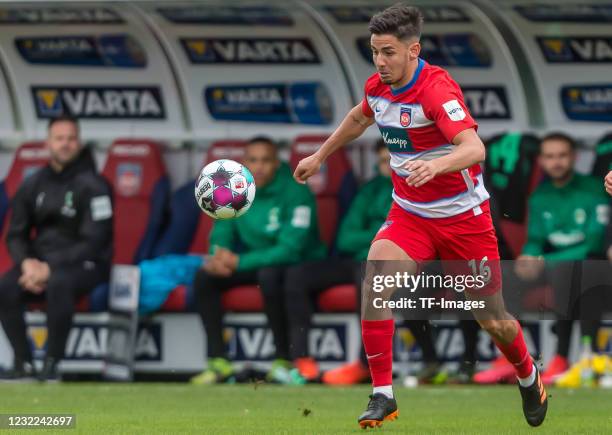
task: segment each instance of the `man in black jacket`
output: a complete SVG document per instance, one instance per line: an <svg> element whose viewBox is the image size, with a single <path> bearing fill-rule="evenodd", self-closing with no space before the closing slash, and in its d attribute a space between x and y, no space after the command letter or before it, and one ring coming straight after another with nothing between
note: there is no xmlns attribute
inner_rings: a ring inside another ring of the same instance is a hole
<svg viewBox="0 0 612 435"><path fill-rule="evenodd" d="M7 246L15 265L0 280L0 320L14 352L14 365L11 376L17 378L33 376L32 355L26 336L24 306L27 301L46 298L48 336L46 357L39 378L45 380L57 378L57 364L63 357L76 299L92 290L98 285L108 281L112 254L112 215L111 190L107 182L97 173L90 149L82 146L79 140L79 128L76 119L62 117L49 121L46 145L50 153L49 164L23 181L12 202L12 215L7 237Z"/></svg>

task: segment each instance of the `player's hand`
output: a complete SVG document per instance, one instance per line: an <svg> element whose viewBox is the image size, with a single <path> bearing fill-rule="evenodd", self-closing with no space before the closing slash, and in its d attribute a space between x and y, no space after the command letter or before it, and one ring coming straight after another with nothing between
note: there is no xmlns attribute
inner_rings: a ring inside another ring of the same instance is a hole
<svg viewBox="0 0 612 435"><path fill-rule="evenodd" d="M305 184L308 179L309 178L319 172L322 162L321 158L315 153L301 160L298 164L294 172L294 178L298 183Z"/></svg>
<svg viewBox="0 0 612 435"><path fill-rule="evenodd" d="M232 270L226 267L224 263L219 260L219 257L215 256L209 256L203 268L209 275L221 277L228 277L232 275Z"/></svg>
<svg viewBox="0 0 612 435"><path fill-rule="evenodd" d="M524 280L531 281L535 280L541 272L544 266L544 260L542 257L538 257L527 255L521 255L516 259L515 264L515 272L518 276Z"/></svg>
<svg viewBox="0 0 612 435"><path fill-rule="evenodd" d="M224 268L228 269L234 272L237 268L239 260L239 256L230 250L223 248L218 248L215 254L218 258L218 260L222 263Z"/></svg>
<svg viewBox="0 0 612 435"><path fill-rule="evenodd" d="M610 171L605 178L605 188L607 192L611 195L612 195L612 171Z"/></svg>
<svg viewBox="0 0 612 435"><path fill-rule="evenodd" d="M21 266L22 274L19 279L18 282L24 289L33 293L38 294L42 293L50 276L50 269L47 263L32 258L28 258L22 262Z"/></svg>
<svg viewBox="0 0 612 435"><path fill-rule="evenodd" d="M439 171L435 162L435 160L423 161L425 160L416 160L408 162L408 163L403 167L412 173L405 179L409 186L415 187L419 187L425 184L431 180L437 175Z"/></svg>

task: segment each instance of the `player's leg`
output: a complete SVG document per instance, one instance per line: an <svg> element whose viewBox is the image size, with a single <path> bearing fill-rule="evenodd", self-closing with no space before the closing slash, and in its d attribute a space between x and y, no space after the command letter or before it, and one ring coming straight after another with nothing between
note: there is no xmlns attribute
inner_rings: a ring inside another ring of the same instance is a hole
<svg viewBox="0 0 612 435"><path fill-rule="evenodd" d="M221 302L221 294L226 290L237 285L252 284L257 284L257 277L255 271L237 272L228 277L221 277L210 274L202 268L197 273L194 282L194 290L197 310L199 314L206 333L208 348L207 354L208 360L206 369L191 379L191 383L206 385L224 381L233 375L233 367L227 358L223 336L223 310Z"/></svg>
<svg viewBox="0 0 612 435"><path fill-rule="evenodd" d="M275 346L275 358L266 376L267 381L285 384L303 384L305 381L293 369L290 359L289 317L286 311L286 299L285 288L287 267L283 265L262 268L258 272L258 280L262 293L264 301L264 309L269 327L273 334Z"/></svg>
<svg viewBox="0 0 612 435"><path fill-rule="evenodd" d="M485 286L465 291L466 298L484 303L484 308L471 311L480 325L491 337L499 350L514 366L520 387L525 417L530 425L537 426L543 422L547 408L547 397L537 369L527 349L520 323L506 310L502 294L501 268L497 246L497 241L489 213L485 213L460 221L454 224L438 228L435 236L438 249L446 267L456 273L467 275L479 275L485 278Z"/></svg>
<svg viewBox="0 0 612 435"><path fill-rule="evenodd" d="M25 292L18 283L19 278L21 275L21 270L19 266L15 266L0 278L0 321L14 353L13 369L7 378L21 378L32 377L34 373L31 350L27 339L24 315L24 300Z"/></svg>
<svg viewBox="0 0 612 435"><path fill-rule="evenodd" d="M353 385L369 380L370 376L367 359L363 345L360 345L359 356L357 360L349 362L331 370L325 372L322 377L323 383L333 385ZM352 277L350 282L354 284L357 290L355 293L356 311L356 315L360 317L361 309L361 296L362 274L362 266L365 266L365 263L354 261L352 263Z"/></svg>
<svg viewBox="0 0 612 435"><path fill-rule="evenodd" d="M312 261L291 266L287 269L285 284L285 304L287 316L290 348L289 353L294 366L302 377L309 382L317 379L320 373L318 365L308 352L308 340L312 317L314 311L313 296L333 286L352 283L354 273L355 261L351 259L334 258Z"/></svg>
<svg viewBox="0 0 612 435"><path fill-rule="evenodd" d="M415 273L417 268L416 264L405 251L392 241L387 239L380 239L373 242L370 249L364 278L362 286L362 304L361 311L362 337L373 385L373 391L366 411L360 415L358 421L362 428L380 426L384 420L394 420L398 414L397 405L393 395L392 382L393 338L395 326L391 308L386 307L380 309L380 303L374 300L385 301L390 300L395 288L386 286L381 292L373 290L373 283L377 276L392 276L399 268L403 268L410 273Z"/></svg>
<svg viewBox="0 0 612 435"><path fill-rule="evenodd" d="M474 316L483 329L489 334L500 351L515 368L516 374L523 403L523 412L528 423L532 426L539 426L544 421L547 410L547 395L540 374L527 349L520 323L505 310L501 290L491 295L484 296L466 292L466 298L484 302L486 309L473 311Z"/></svg>
<svg viewBox="0 0 612 435"><path fill-rule="evenodd" d="M59 375L57 368L58 364L64 356L68 336L72 325L76 302L79 297L89 293L96 287L109 279L109 266L96 265L90 269L83 266L73 266L62 268L53 268L45 288L47 304L47 319L48 337L46 354L44 364L39 376L40 381L59 380Z"/></svg>

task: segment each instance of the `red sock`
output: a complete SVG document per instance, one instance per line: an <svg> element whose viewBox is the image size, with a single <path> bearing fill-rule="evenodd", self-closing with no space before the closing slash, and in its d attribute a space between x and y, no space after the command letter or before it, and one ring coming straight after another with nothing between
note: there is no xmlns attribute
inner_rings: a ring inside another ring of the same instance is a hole
<svg viewBox="0 0 612 435"><path fill-rule="evenodd" d="M522 328L519 322L517 321L518 332L511 344L503 344L495 341L496 346L504 355L509 362L513 364L519 378L526 378L531 375L533 368L533 361L527 350L527 347L523 335Z"/></svg>
<svg viewBox="0 0 612 435"><path fill-rule="evenodd" d="M372 379L372 383L374 387L392 385L392 358L393 336L395 327L393 319L372 321L362 319L362 336Z"/></svg>

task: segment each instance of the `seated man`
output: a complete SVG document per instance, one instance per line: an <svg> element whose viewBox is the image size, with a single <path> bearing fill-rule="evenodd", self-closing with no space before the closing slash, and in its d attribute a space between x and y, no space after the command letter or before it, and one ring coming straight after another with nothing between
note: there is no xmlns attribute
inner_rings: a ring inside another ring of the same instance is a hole
<svg viewBox="0 0 612 435"><path fill-rule="evenodd" d="M7 245L15 266L0 279L0 320L14 352L13 378L33 376L32 356L26 333L24 311L25 301L46 298L48 335L47 350L43 369L39 376L41 380L57 379L57 363L63 358L74 310L75 300L109 279L112 250L112 218L111 191L107 181L97 173L90 149L82 146L79 140L79 129L76 119L62 117L49 121L46 145L50 152L49 164L25 180L16 194L12 204L12 215L7 237Z"/></svg>
<svg viewBox="0 0 612 435"><path fill-rule="evenodd" d="M555 326L558 338L557 353L542 376L543 383L549 384L567 369L571 330L578 305L586 315L580 315L583 341L595 346L595 337L598 327L597 296L582 292L580 274L585 275L597 273L589 269L602 262L585 262L584 260L605 258L604 237L609 214L608 198L604 191L601 181L575 172L576 146L574 139L560 133L552 133L543 138L540 145L539 163L543 171L549 178L536 189L529 200L528 240L515 264L515 274L524 281L533 281L540 277L553 287L555 299L554 305L558 318ZM493 368L504 378L502 372L511 373L511 368L507 365Z"/></svg>
<svg viewBox="0 0 612 435"><path fill-rule="evenodd" d="M316 214L315 199L308 187L295 182L287 164L279 162L277 145L266 137L256 137L246 144L244 163L253 174L257 188L256 198L250 210L244 215L236 219L215 222L210 239L211 252L203 268L196 275L194 286L198 308L208 339L209 357L207 370L192 379L193 383L207 384L224 381L233 375L233 368L227 359L222 334L223 309L221 303L221 293L235 286L249 284L259 284L263 295L265 311L269 326L273 332L276 350L276 359L270 372L270 378L276 378L276 373L289 367L289 346L287 334L283 287L286 266L300 261L324 258L325 247L320 240Z"/></svg>

